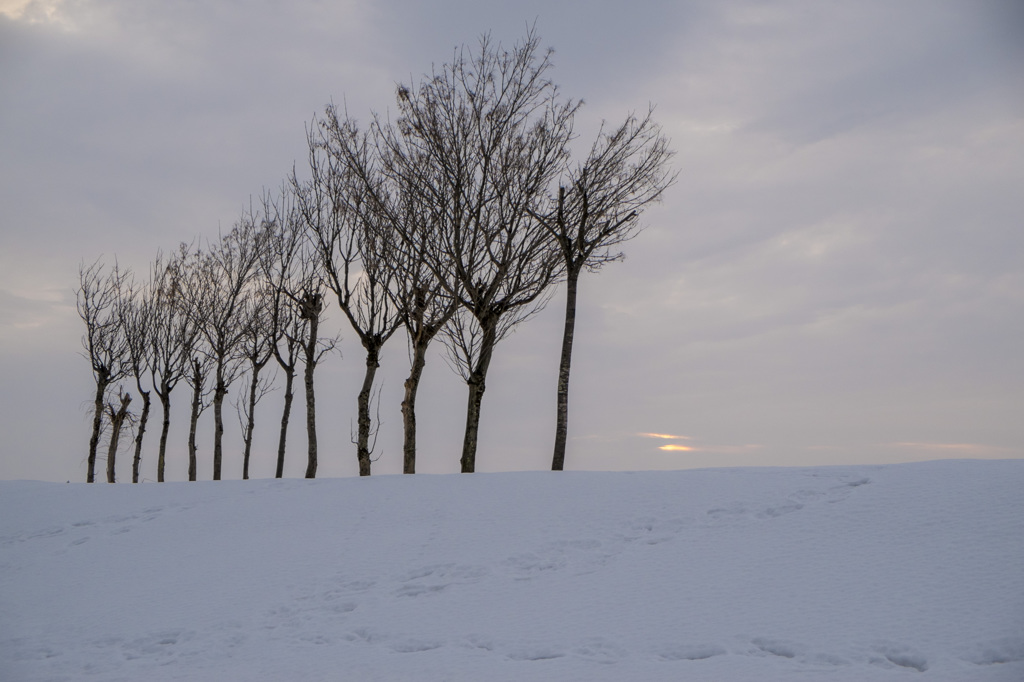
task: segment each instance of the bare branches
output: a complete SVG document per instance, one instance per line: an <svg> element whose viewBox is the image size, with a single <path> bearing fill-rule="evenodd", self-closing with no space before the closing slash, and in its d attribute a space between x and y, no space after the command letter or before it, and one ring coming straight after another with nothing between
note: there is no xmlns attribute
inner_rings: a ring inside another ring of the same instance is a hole
<svg viewBox="0 0 1024 682"><path fill-rule="evenodd" d="M364 183L353 171L353 165L348 162L352 147L362 145L365 149L365 138L354 129L341 125L329 106L325 118L316 120L308 132L309 160L312 179L301 183L294 174L292 181L298 199L297 203L330 288L335 292L340 307L366 351L366 373L357 401L359 413L357 451L360 475L369 475L372 461L369 440L371 436L370 396L382 346L401 327L401 319L395 307L391 294L394 273L383 260L376 236L380 234L382 217L373 207Z"/></svg>
<svg viewBox="0 0 1024 682"><path fill-rule="evenodd" d="M400 86L397 95L400 116L394 128L381 128L380 139L388 151L386 168L423 207L436 229L428 231L427 264L439 283L475 318L473 326L460 318L452 318L451 354L470 390L461 470L474 471L480 403L494 346L514 325L542 308L563 267L552 236L534 217L547 188L566 161L573 119L580 103L563 98L548 77L551 51L539 55L539 38L531 31L523 42L506 51L484 35L477 50L458 49L451 61L415 87Z"/></svg>
<svg viewBox="0 0 1024 682"><path fill-rule="evenodd" d="M157 464L157 480L162 483L165 479L166 450L170 421L170 401L172 391L190 369L190 354L194 351L199 331L196 321L189 313L185 287L186 286L189 249L183 244L177 252L166 258L160 252L150 268L149 281L144 291L144 305L148 312L147 316L150 371L150 382L161 403L163 416Z"/></svg>
<svg viewBox="0 0 1024 682"><path fill-rule="evenodd" d="M316 422L314 372L322 357L337 346L338 337L323 338L318 334L325 311L325 261L316 245L323 243L305 233L309 223L303 216L313 217L318 209L308 203L304 204L295 189L300 185L296 180L291 186L285 185L276 198L265 192L262 200L263 212L262 240L263 244L262 273L272 295L274 354L286 374L285 406L280 430L276 476L282 475L295 369L300 349L305 366L304 381L306 401L307 458L306 477L314 479L318 465L318 444ZM302 214L302 205L311 213ZM324 232L323 237L329 241L332 237Z"/></svg>
<svg viewBox="0 0 1024 682"><path fill-rule="evenodd" d="M197 248L184 246L169 258L158 257L144 286L137 287L116 269L107 277L99 264L80 270L79 312L88 327L83 343L97 381L96 420L90 448L90 481L107 388L130 371L143 402L134 466L138 470L151 390L160 397L164 415L157 480L163 480L171 392L182 378L192 386L188 477L196 479L196 421L208 405L214 406L213 479L221 478L224 399L231 385L248 370L249 399L237 401L245 443L243 477L248 478L256 403L267 387L260 374L272 355L284 372L286 387L278 450L277 476L282 474L294 379L299 362L305 365L308 477L316 476L317 462L314 369L339 340L318 335L330 290L365 351L365 374L357 397L358 423L355 441L360 473L368 476L379 429L380 387L374 383L383 345L401 326L407 329L410 367L402 403L404 472L416 471L416 397L430 342L439 334L448 348L449 362L467 383L469 391L461 470L474 471L481 403L491 359L498 342L548 303L553 284L564 278L569 290L559 383L559 412L565 411L578 275L623 257L618 247L641 230L639 215L673 183L668 142L650 116L628 116L618 128L602 128L584 161L572 163L567 150L581 101L564 97L551 79L551 50L542 50L535 30L508 49L484 35L475 46L456 48L450 61L414 82L398 86L395 118L372 114L365 129L333 103L307 125L308 174L293 169L282 189L253 200L229 232Z"/></svg>
<svg viewBox="0 0 1024 682"><path fill-rule="evenodd" d="M673 153L659 127L651 118L652 110L642 120L631 114L617 129L606 132L603 126L586 160L566 172L566 182L560 186L556 197L550 197L543 213L531 209L531 214L558 244L567 282L567 302L558 380L556 434L552 465L553 470L563 470L567 437L569 379L574 332L578 278L583 268L596 272L606 263L623 259L623 254L616 248L637 234L642 227L638 217L648 205L659 200L666 188L674 182L676 176L668 166Z"/></svg>
<svg viewBox="0 0 1024 682"><path fill-rule="evenodd" d="M104 272L105 266L98 260L89 266L81 265L79 271L79 287L76 293L77 311L86 326L86 331L82 338L85 358L89 361L96 385L92 433L90 439L87 463L87 482L94 482L97 450L103 420L105 396L109 386L125 377L130 372L129 349L119 310L119 297L127 282L130 272L119 268L116 262L109 272Z"/></svg>
<svg viewBox="0 0 1024 682"><path fill-rule="evenodd" d="M223 422L222 406L229 387L243 370L239 346L246 333L245 312L260 258L260 243L251 210L242 216L233 229L203 251L194 253L188 288L189 311L205 342L206 349L213 360L214 368L213 402L215 422L213 477L216 481L221 479Z"/></svg>
<svg viewBox="0 0 1024 682"><path fill-rule="evenodd" d="M634 237L642 227L638 217L647 206L658 201L677 176L668 166L673 154L659 125L652 121L653 108L641 119L632 114L617 128L609 132L602 127L585 161L568 170L557 196L549 199L545 214L533 214L558 242L567 271L578 271L582 266L594 272L607 262L623 259L623 254L614 248Z"/></svg>

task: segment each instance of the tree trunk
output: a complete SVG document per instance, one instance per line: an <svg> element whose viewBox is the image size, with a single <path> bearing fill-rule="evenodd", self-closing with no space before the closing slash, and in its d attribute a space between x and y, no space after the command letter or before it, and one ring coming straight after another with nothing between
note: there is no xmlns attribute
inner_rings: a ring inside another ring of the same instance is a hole
<svg viewBox="0 0 1024 682"><path fill-rule="evenodd" d="M221 480L222 464L222 439L224 430L222 409L224 398L228 391L223 378L223 367L219 360L217 370L217 380L214 392L214 412L215 424L213 462L214 467L213 472L213 480L217 481Z"/></svg>
<svg viewBox="0 0 1024 682"><path fill-rule="evenodd" d="M101 374L97 381L97 388L94 403L94 415L92 433L90 438L87 465L87 482L91 483L95 481L95 465L102 422L104 411L104 397L108 384L105 375Z"/></svg>
<svg viewBox="0 0 1024 682"><path fill-rule="evenodd" d="M283 471L286 447L286 440L291 408L293 397L294 368L285 368L286 380L284 399L284 407L281 422L275 478L283 478Z"/></svg>
<svg viewBox="0 0 1024 682"><path fill-rule="evenodd" d="M317 347L319 316L320 309L318 307L312 312L303 316L309 320L309 332L308 339L304 347L305 355L304 380L306 408L307 448L308 459L305 478L311 479L315 477L318 464L318 450L316 424L316 416L314 382L314 373L317 362ZM369 465L367 464L367 475L369 475ZM362 472L362 464L360 459L360 469Z"/></svg>
<svg viewBox="0 0 1024 682"><path fill-rule="evenodd" d="M120 432L124 421L127 415L128 405L131 401L131 394L125 393L120 398L121 402L120 407L115 411L112 405L110 406L111 428L111 436L107 458L107 483L116 483L115 472L116 455L119 444Z"/></svg>
<svg viewBox="0 0 1024 682"><path fill-rule="evenodd" d="M404 383L405 393L401 408L403 419L404 436L403 449L403 474L415 474L416 448L416 427L415 404L418 386L425 364L425 356L428 344L418 339L414 344L413 355L413 360L409 376Z"/></svg>
<svg viewBox="0 0 1024 682"><path fill-rule="evenodd" d="M264 364L256 364L254 363L252 367L252 379L249 392L248 401L248 410L247 421L244 439L243 474L243 480L248 480L249 476L249 466L255 419L254 413L257 400L258 382L258 376Z"/></svg>
<svg viewBox="0 0 1024 682"><path fill-rule="evenodd" d="M143 391L139 386L139 391L143 400L143 406L139 421L138 431L135 440L135 449L133 461L132 478L132 483L138 483L143 439L148 419L151 404L150 391Z"/></svg>
<svg viewBox="0 0 1024 682"><path fill-rule="evenodd" d="M357 454L360 476L369 476L371 472L371 462L369 444L370 433L372 424L370 414L370 399L375 372L379 365L379 347L373 346L367 350L366 370L361 390L358 397L358 429Z"/></svg>
<svg viewBox="0 0 1024 682"><path fill-rule="evenodd" d="M577 288L580 269L570 269L567 275L567 296L565 318L557 388L557 414L555 440L552 464L552 471L561 471L564 467L565 453L567 441L569 388L570 370L576 312Z"/></svg>
<svg viewBox="0 0 1024 682"><path fill-rule="evenodd" d="M166 447L169 430L170 420L170 390L164 385L162 392L158 394L162 407L162 424L158 455L157 472L157 478L158 482L165 482L165 463Z"/></svg>
<svg viewBox="0 0 1024 682"><path fill-rule="evenodd" d="M467 382L469 389L466 425L461 463L461 473L475 473L475 461L478 437L480 414L482 399L485 389L486 376L493 351L497 338L497 320L480 321L482 334L479 358Z"/></svg>
<svg viewBox="0 0 1024 682"><path fill-rule="evenodd" d="M190 427L188 447L189 456L188 481L197 481L197 456L196 435L198 418L201 410L202 390L199 362L194 360L193 391L193 396L191 408Z"/></svg>

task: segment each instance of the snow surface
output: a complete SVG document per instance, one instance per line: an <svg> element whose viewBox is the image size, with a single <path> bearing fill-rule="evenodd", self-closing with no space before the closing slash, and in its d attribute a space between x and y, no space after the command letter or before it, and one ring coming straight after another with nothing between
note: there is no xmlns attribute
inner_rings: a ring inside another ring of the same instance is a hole
<svg viewBox="0 0 1024 682"><path fill-rule="evenodd" d="M1024 461L974 461L879 466L724 469L631 473L550 472L124 485L0 482L0 680L729 680L934 680L1019 682L1024 679Z"/></svg>

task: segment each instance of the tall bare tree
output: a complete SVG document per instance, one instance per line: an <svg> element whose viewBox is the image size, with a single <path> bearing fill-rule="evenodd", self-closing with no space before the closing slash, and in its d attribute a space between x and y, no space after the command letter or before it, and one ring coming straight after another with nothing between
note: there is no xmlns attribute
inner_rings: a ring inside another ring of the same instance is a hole
<svg viewBox="0 0 1024 682"><path fill-rule="evenodd" d="M328 287L335 293L339 306L366 351L364 379L357 399L358 415L357 457L360 476L371 475L372 450L371 437L375 435L370 409L375 374L379 366L381 348L402 324L389 294L393 273L383 264L372 237L380 231L379 225L367 223L384 220L380 215L365 208L368 198L365 191L336 150L328 123L323 118L314 121L308 134L310 180L301 183L293 172L292 178L299 210L315 249Z"/></svg>
<svg viewBox="0 0 1024 682"><path fill-rule="evenodd" d="M545 304L551 283L559 277L561 265L552 236L533 217L546 189L566 161L574 114L580 103L564 99L549 78L551 52L539 51L539 39L532 30L522 42L507 51L484 35L477 50L457 49L453 61L415 87L398 86L398 128L411 155L430 165L434 183L421 185L418 190L434 197L428 204L444 210L443 229L434 233L438 243L427 252L445 255L431 264L440 282L457 282L450 292L473 318L472 324L456 324L447 339L454 344L452 354L469 388L466 425L461 462L462 472L474 472L482 396L486 387L486 377L495 346L506 333Z"/></svg>
<svg viewBox="0 0 1024 682"><path fill-rule="evenodd" d="M444 222L447 214L439 202L432 166L406 145L393 126L376 115L368 134L360 134L357 123L346 114L340 116L337 107L329 105L320 126L329 136L328 150L346 169L366 198L353 207L366 212L361 224L376 229L366 237L366 244L377 256L378 263L387 270L391 285L387 291L398 317L409 335L410 373L404 384L404 395L401 407L403 418L403 473L415 473L416 451L416 398L429 346L458 308L458 299L449 292L458 289L455 280L442 285L437 278L442 269L429 267L431 262L440 262L444 254L430 254L429 249L437 247L440 242L434 232L446 229ZM425 187L435 188L433 192L424 191Z"/></svg>
<svg viewBox="0 0 1024 682"><path fill-rule="evenodd" d="M552 470L563 470L568 428L568 399L571 358L574 336L579 275L585 269L594 273L609 262L620 260L625 256L617 247L637 235L642 226L638 218L645 208L658 200L677 176L668 168L673 153L659 126L651 119L652 109L642 119L630 114L618 128L606 131L603 125L586 159L574 167L568 168L556 196L550 198L544 211L531 213L557 242L567 282L567 299L557 389L557 418Z"/></svg>
<svg viewBox="0 0 1024 682"><path fill-rule="evenodd" d="M93 422L87 461L87 482L94 482L96 458L104 414L105 396L110 386L125 377L130 370L127 342L118 309L118 297L130 273L119 268L116 263L107 273L102 261L98 260L89 266L79 265L79 287L76 293L77 311L87 328L82 340L84 355L90 364L96 386L94 401Z"/></svg>

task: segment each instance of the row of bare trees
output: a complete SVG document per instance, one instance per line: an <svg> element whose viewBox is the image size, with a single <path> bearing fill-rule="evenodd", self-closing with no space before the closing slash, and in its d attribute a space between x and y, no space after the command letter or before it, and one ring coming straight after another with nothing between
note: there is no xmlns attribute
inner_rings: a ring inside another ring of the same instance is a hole
<svg viewBox="0 0 1024 682"><path fill-rule="evenodd" d="M640 230L639 215L673 182L668 142L650 116L628 116L619 127L602 127L584 159L572 160L573 124L582 102L564 97L549 77L551 51L543 52L533 31L509 51L484 36L476 50L458 49L450 62L413 85L398 85L396 118L374 113L365 128L333 103L307 127L308 173L293 170L281 191L250 206L231 232L201 248L182 247L173 256L157 258L145 283L137 283L125 269L82 267L78 310L88 329L82 340L97 383L87 480L92 481L101 428L109 424L108 480L112 480L119 432L128 415L129 394L119 387L116 403L112 388L132 380L143 404L136 423L135 481L152 391L160 398L164 417L158 463L158 481L163 479L171 390L182 380L192 388L188 478L195 480L196 423L202 410L214 406L214 480L221 477L224 396L235 381L246 381L243 478L248 478L255 405L268 388L263 369L274 358L285 376L285 395L276 474L281 477L295 373L303 364L307 422L307 477L315 476L317 463L314 380L316 365L338 340L318 335L330 293L365 351L365 375L357 397L356 452L360 475L370 475L375 427L370 408L383 345L403 328L409 340L411 365L403 396L403 471L416 472L416 398L430 343L438 337L468 388L461 471L475 471L481 407L492 357L499 342L546 304L557 281L567 282L567 306L557 388L557 421L552 469L563 469L568 429L569 381L579 275L623 257L617 248Z"/></svg>

